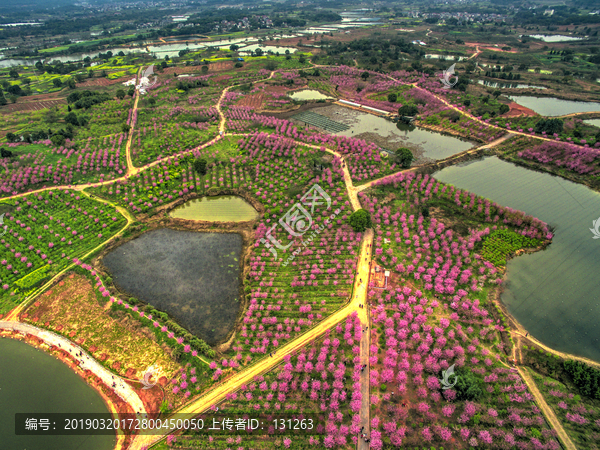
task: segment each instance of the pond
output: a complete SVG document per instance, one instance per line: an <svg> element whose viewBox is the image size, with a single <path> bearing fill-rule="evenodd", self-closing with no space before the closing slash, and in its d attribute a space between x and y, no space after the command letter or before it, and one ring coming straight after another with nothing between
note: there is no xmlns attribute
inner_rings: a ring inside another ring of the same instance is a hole
<svg viewBox="0 0 600 450"><path fill-rule="evenodd" d="M588 119L583 121L584 123L598 127L600 127L600 119Z"/></svg>
<svg viewBox="0 0 600 450"><path fill-rule="evenodd" d="M501 298L511 314L537 339L555 349L600 361L600 333L597 326L600 321L600 303L598 299L598 274L600 270L600 240L594 240L590 228L600 213L600 194L584 186L544 173L532 171L501 160L495 157L488 157L481 160L446 168L434 174L435 178L489 199L503 205L523 211L544 221L556 229L552 244L544 251L520 256L509 261L507 268L508 278Z"/></svg>
<svg viewBox="0 0 600 450"><path fill-rule="evenodd" d="M164 228L148 232L114 249L103 258L103 263L108 269L115 283L119 288L162 311L169 313L175 320L195 335L212 345L225 339L235 322L239 308L240 265L239 260L242 247L242 237L237 233L207 233L172 230Z"/></svg>
<svg viewBox="0 0 600 450"><path fill-rule="evenodd" d="M159 45L161 44L149 45L147 48L150 53L156 56L160 59L164 59L165 56L174 57L178 57L180 51L184 50L195 51L206 47L205 43L179 43L175 44L167 44Z"/></svg>
<svg viewBox="0 0 600 450"><path fill-rule="evenodd" d="M4 68L20 66L27 66L31 67L35 65L35 63L40 59L24 60L18 59L14 59L10 58L12 59L1 59L0 62L0 68Z"/></svg>
<svg viewBox="0 0 600 450"><path fill-rule="evenodd" d="M543 116L559 116L574 113L596 111L600 111L600 103L596 102L586 102L566 100L549 97L519 96L508 96L508 98L523 106L528 108Z"/></svg>
<svg viewBox="0 0 600 450"><path fill-rule="evenodd" d="M115 57L121 50L124 54L139 53L144 53L147 51L145 49L135 48L111 48L98 52L84 53L74 54L67 56L48 56L46 59L47 64L55 61L59 61L64 63L80 61L84 60L86 57L90 57L92 59L96 58L100 53L106 54L109 51L111 51Z"/></svg>
<svg viewBox="0 0 600 450"><path fill-rule="evenodd" d="M534 35L529 35L529 37L542 40L542 41L551 43L552 42L557 42L576 41L585 39L586 38L560 35L550 35L532 34Z"/></svg>
<svg viewBox="0 0 600 450"><path fill-rule="evenodd" d="M191 200L171 211L170 216L176 218L192 220L227 222L236 222L255 220L259 215L252 205L251 205L242 198L237 196L211 196Z"/></svg>
<svg viewBox="0 0 600 450"><path fill-rule="evenodd" d="M405 146L413 150L416 158L415 163L417 165L433 160L443 159L447 157L471 148L473 143L458 138L437 133L411 125L396 123L375 115L335 105L315 109L319 114L346 126L347 128L335 133L341 135L363 139L369 142L374 142L382 148L394 151L401 146Z"/></svg>
<svg viewBox="0 0 600 450"><path fill-rule="evenodd" d="M466 60L469 58L465 56L463 56L443 55L435 54L426 54L425 57L427 59L437 59L441 61L461 61Z"/></svg>
<svg viewBox="0 0 600 450"><path fill-rule="evenodd" d="M298 50L292 47L273 46L261 44L254 44L252 45L244 46L238 50L238 52L249 53L253 52L260 48L264 53L271 52L276 53L285 54L286 50L293 54ZM229 49L229 46L224 47Z"/></svg>
<svg viewBox="0 0 600 450"><path fill-rule="evenodd" d="M0 338L0 398L0 436L2 436L2 448L11 449L44 450L73 450L85 448L91 450L112 450L116 442L115 435L65 436L18 436L14 435L15 425L15 413L109 413L108 409L99 394L65 364L50 355L23 342L5 338Z"/></svg>
<svg viewBox="0 0 600 450"><path fill-rule="evenodd" d="M494 82L486 80L478 80L478 84L480 84L488 87L504 89L505 88L511 88L526 89L530 88L541 89L547 89L546 87L542 86L530 85L526 84L514 83L508 83Z"/></svg>
<svg viewBox="0 0 600 450"><path fill-rule="evenodd" d="M316 90L303 90L297 91L289 95L292 99L297 100L307 101L314 100L320 100L333 99L333 98L321 93Z"/></svg>

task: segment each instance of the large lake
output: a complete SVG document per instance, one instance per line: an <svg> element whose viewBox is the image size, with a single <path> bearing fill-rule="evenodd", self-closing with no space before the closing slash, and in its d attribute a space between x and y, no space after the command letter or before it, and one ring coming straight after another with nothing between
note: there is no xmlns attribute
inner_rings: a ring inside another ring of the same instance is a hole
<svg viewBox="0 0 600 450"><path fill-rule="evenodd" d="M15 436L15 413L109 413L108 409L99 394L65 364L50 355L23 342L6 338L0 338L0 448L14 450L112 450L116 442L114 435L79 436Z"/></svg>
<svg viewBox="0 0 600 450"><path fill-rule="evenodd" d="M492 200L500 204L524 211L546 222L555 228L555 235L551 245L544 251L520 256L508 261L508 280L502 299L511 314L535 337L552 348L600 361L600 302L598 277L600 273L600 239L594 239L591 230L592 222L600 216L600 195L586 187L548 174L532 171L503 161L495 157L484 159L443 169L434 175L438 179Z"/></svg>
<svg viewBox="0 0 600 450"><path fill-rule="evenodd" d="M600 111L600 103L596 102L585 102L565 100L549 97L517 96L509 96L510 99L521 105L531 109L542 116L559 116L574 113L596 111Z"/></svg>
<svg viewBox="0 0 600 450"><path fill-rule="evenodd" d="M180 231L165 228L148 232L114 249L104 257L103 261L118 287L160 310L168 313L193 334L212 345L226 338L236 319L239 310L240 282L239 278L240 266L239 260L242 247L242 237L237 233L208 233Z"/></svg>

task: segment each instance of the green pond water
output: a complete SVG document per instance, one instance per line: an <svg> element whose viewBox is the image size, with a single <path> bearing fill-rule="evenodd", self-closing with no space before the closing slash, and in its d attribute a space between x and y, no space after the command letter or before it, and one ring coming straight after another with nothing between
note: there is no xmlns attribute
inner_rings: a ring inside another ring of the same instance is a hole
<svg viewBox="0 0 600 450"><path fill-rule="evenodd" d="M116 442L115 436L108 435L88 436L16 436L14 432L15 428L15 413L105 413L109 412L100 395L66 365L53 357L22 342L5 338L0 338L0 448L14 450L112 450Z"/></svg>
<svg viewBox="0 0 600 450"><path fill-rule="evenodd" d="M242 236L234 233L210 233L179 231L165 228L148 232L114 249L103 258L103 263L107 268L117 286L133 296L167 313L188 330L211 345L225 339L236 319L239 308L240 265L239 260L242 247Z"/></svg>
<svg viewBox="0 0 600 450"><path fill-rule="evenodd" d="M510 99L523 106L531 109L542 116L559 116L574 113L596 111L600 111L600 103L596 102L585 102L566 100L548 97L518 96L509 96Z"/></svg>
<svg viewBox="0 0 600 450"><path fill-rule="evenodd" d="M242 198L237 196L210 196L191 200L171 211L170 216L176 218L192 220L228 222L239 222L257 219L259 215L252 205L247 202Z"/></svg>
<svg viewBox="0 0 600 450"><path fill-rule="evenodd" d="M508 261L508 278L502 298L510 313L535 337L552 348L600 361L600 308L598 276L600 272L600 239L594 239L591 230L592 222L600 217L600 195L586 187L548 174L536 172L502 161L493 157L446 168L434 174L435 178L490 199L502 205L521 210L544 221L555 228L552 244L544 251L523 255Z"/></svg>
<svg viewBox="0 0 600 450"><path fill-rule="evenodd" d="M600 119L587 119L589 120L584 120L584 123L598 127L600 127Z"/></svg>
<svg viewBox="0 0 600 450"><path fill-rule="evenodd" d="M288 96L295 100L303 100L307 101L314 100L321 100L332 99L334 98L325 95L316 90L301 90L303 91L298 91L291 94Z"/></svg>

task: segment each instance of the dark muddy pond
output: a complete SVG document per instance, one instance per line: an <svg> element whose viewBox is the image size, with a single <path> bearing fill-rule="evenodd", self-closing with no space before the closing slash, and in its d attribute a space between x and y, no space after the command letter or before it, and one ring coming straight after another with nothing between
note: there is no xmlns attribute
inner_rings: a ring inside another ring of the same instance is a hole
<svg viewBox="0 0 600 450"><path fill-rule="evenodd" d="M253 206L240 197L236 196L214 196L191 200L171 211L170 216L176 218L192 220L228 222L237 222L253 220L258 217L258 213Z"/></svg>
<svg viewBox="0 0 600 450"><path fill-rule="evenodd" d="M242 246L242 236L232 233L206 233L159 229L147 233L118 247L106 255L103 260L117 286L132 295L160 310L168 313L193 334L213 345L226 338L235 321L239 308L239 286L240 266L239 262Z"/></svg>

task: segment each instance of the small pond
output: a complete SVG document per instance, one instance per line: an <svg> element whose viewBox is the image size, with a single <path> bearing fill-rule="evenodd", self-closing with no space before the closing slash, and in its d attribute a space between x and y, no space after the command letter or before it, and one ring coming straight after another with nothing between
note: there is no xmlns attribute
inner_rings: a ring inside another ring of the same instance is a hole
<svg viewBox="0 0 600 450"><path fill-rule="evenodd" d="M121 50L124 54L139 53L144 53L147 51L145 49L133 48L110 48L100 52L84 53L76 54L65 56L47 56L47 62L59 61L64 63L81 61L88 57L92 59L96 58L100 53L106 54L110 50L115 57Z"/></svg>
<svg viewBox="0 0 600 450"><path fill-rule="evenodd" d="M43 58L28 60L14 59L10 58L12 59L4 59L0 60L0 68L5 68L19 66L26 66L30 67L35 65L35 63L41 59L41 60L45 59Z"/></svg>
<svg viewBox="0 0 600 450"><path fill-rule="evenodd" d="M148 232L118 247L107 254L103 260L117 286L132 295L160 310L168 313L193 334L212 345L225 339L235 322L239 308L240 265L239 261L242 247L242 236L232 233L208 233L180 231L165 228Z"/></svg>
<svg viewBox="0 0 600 450"><path fill-rule="evenodd" d="M598 127L600 127L600 119L588 119L583 121L584 123Z"/></svg>
<svg viewBox="0 0 600 450"><path fill-rule="evenodd" d="M494 82L486 80L478 80L478 84L480 84L488 87L504 89L505 88L509 88L526 89L530 88L541 89L547 89L546 87L542 86L530 85L526 84L514 83L510 83Z"/></svg>
<svg viewBox="0 0 600 450"><path fill-rule="evenodd" d="M238 50L238 52L249 53L254 52L258 49L261 49L265 53L270 52L284 54L287 49L290 53L294 53L298 50L292 47L275 46L259 44L254 44L252 45L244 46Z"/></svg>
<svg viewBox="0 0 600 450"><path fill-rule="evenodd" d="M176 218L192 220L228 222L239 222L257 219L259 215L252 205L251 205L242 198L237 196L209 196L191 200L171 211L170 216Z"/></svg>
<svg viewBox="0 0 600 450"><path fill-rule="evenodd" d="M598 274L600 270L600 240L594 239L590 228L600 213L600 194L586 187L549 174L534 171L500 160L494 156L446 168L433 175L438 179L492 200L502 205L523 211L555 227L553 242L546 250L520 256L509 261L507 267L507 280L501 298L508 310L533 336L554 349L590 358L600 362L600 303L598 299Z"/></svg>
<svg viewBox="0 0 600 450"><path fill-rule="evenodd" d="M443 55L435 54L426 54L425 57L427 59L437 59L441 61L461 61L466 60L469 58L465 56L463 56Z"/></svg>
<svg viewBox="0 0 600 450"><path fill-rule="evenodd" d="M586 38L569 36L559 35L550 35L532 34L534 35L529 35L529 37L542 40L542 41L551 43L552 42L559 42L576 41L585 39Z"/></svg>
<svg viewBox="0 0 600 450"><path fill-rule="evenodd" d="M519 96L509 96L510 99L521 105L530 109L543 116L559 116L574 113L596 111L600 111L600 103L596 102L586 102L566 100L549 97Z"/></svg>
<svg viewBox="0 0 600 450"><path fill-rule="evenodd" d="M309 101L312 100L320 100L333 99L333 98L321 93L316 90L304 90L300 91L296 91L289 95L292 99L297 100Z"/></svg>
<svg viewBox="0 0 600 450"><path fill-rule="evenodd" d="M113 450L116 440L114 435L67 436L15 436L15 413L109 413L108 409L99 394L65 364L52 356L23 342L0 337L0 406L0 435L2 439L1 448L10 449L45 450L74 450L78 449L101 450Z"/></svg>

